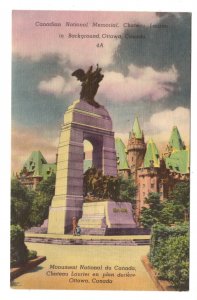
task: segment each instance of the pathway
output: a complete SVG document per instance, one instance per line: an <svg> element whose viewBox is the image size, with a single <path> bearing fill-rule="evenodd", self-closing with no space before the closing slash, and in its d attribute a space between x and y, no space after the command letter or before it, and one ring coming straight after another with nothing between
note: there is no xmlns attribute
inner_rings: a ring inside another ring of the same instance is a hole
<svg viewBox="0 0 197 300"><path fill-rule="evenodd" d="M136 246L132 247L124 246L83 245L63 245L32 243L27 243L28 248L37 251L39 255L46 255L47 260L30 272L23 275L14 280L12 287L18 289L79 289L84 290L88 289L93 290L138 290L145 291L157 289L146 271L141 261L141 257L147 254L149 250L149 246Z"/></svg>

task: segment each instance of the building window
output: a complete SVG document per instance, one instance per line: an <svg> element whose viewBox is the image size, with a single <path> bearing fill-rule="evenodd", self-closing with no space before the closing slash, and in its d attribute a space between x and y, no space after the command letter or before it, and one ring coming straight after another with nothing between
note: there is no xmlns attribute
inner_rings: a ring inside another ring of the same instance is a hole
<svg viewBox="0 0 197 300"><path fill-rule="evenodd" d="M155 186L152 182L151 187L151 189L154 189L154 185Z"/></svg>

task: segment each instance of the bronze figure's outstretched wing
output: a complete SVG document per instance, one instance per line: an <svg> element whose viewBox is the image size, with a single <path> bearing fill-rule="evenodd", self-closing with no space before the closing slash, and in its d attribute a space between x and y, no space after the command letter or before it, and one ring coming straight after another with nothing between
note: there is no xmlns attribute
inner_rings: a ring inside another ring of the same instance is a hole
<svg viewBox="0 0 197 300"><path fill-rule="evenodd" d="M85 79L86 75L83 69L78 69L74 71L71 75L76 77L79 81L83 82Z"/></svg>

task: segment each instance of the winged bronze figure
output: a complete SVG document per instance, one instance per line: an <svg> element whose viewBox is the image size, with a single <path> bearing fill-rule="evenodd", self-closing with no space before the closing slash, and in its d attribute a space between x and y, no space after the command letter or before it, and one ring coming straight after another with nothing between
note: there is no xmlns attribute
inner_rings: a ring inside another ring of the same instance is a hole
<svg viewBox="0 0 197 300"><path fill-rule="evenodd" d="M93 66L90 66L87 72L85 73L83 69L79 69L75 70L72 74L72 76L75 76L78 80L82 82L82 88L80 94L80 100L83 100L96 107L97 107L101 106L96 102L94 98L97 92L99 86L99 82L103 80L104 75L100 73L102 69L98 67L100 66L97 63L97 67L95 71L93 71Z"/></svg>

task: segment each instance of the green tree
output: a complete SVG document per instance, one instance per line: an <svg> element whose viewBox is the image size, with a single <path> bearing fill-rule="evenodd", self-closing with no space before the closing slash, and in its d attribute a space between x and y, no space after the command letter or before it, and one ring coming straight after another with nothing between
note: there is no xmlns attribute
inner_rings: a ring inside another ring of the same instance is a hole
<svg viewBox="0 0 197 300"><path fill-rule="evenodd" d="M160 197L158 193L153 193L149 195L145 202L149 206L142 208L140 220L141 224L146 228L150 228L154 224L158 222L164 224L169 225L177 223L181 223L189 220L189 211L190 189L189 182L178 182L175 186L169 196L169 199L166 199L162 202L160 202Z"/></svg>
<svg viewBox="0 0 197 300"><path fill-rule="evenodd" d="M30 222L32 226L37 226L42 224L44 220L48 217L49 207L50 205L55 192L55 178L56 180L55 174L53 174L47 179L40 182L37 187L35 196L32 203L30 215Z"/></svg>
<svg viewBox="0 0 197 300"><path fill-rule="evenodd" d="M160 221L160 215L163 208L163 204L160 201L160 197L159 193L149 193L148 197L145 199L145 203L148 204L148 207L143 207L141 211L140 222L143 226L145 228L149 228L154 224Z"/></svg>
<svg viewBox="0 0 197 300"><path fill-rule="evenodd" d="M124 202L131 202L134 206L136 203L136 196L137 188L133 180L129 179L127 179L121 178L120 185L120 200Z"/></svg>
<svg viewBox="0 0 197 300"><path fill-rule="evenodd" d="M23 228L27 228L31 226L29 215L30 217L30 215L32 203L35 196L35 192L30 190L29 190L25 187L16 179L12 179L11 184L11 224L17 224L21 226Z"/></svg>
<svg viewBox="0 0 197 300"><path fill-rule="evenodd" d="M180 182L175 185L175 186L173 190L170 194L169 196L169 200L167 199L164 201L163 206L160 217L160 222L164 224L168 225L176 223L188 221L189 219L189 201L190 191L189 182Z"/></svg>
<svg viewBox="0 0 197 300"><path fill-rule="evenodd" d="M163 208L161 212L160 218L160 222L164 224L169 225L177 223L185 221L184 220L184 209L182 205L178 203L174 202L176 201L166 199L163 203Z"/></svg>
<svg viewBox="0 0 197 300"><path fill-rule="evenodd" d="M43 180L37 185L37 189L36 189L38 193L41 193L47 196L52 200L53 197L55 192L55 186L56 176L53 172L52 175L45 180Z"/></svg>
<svg viewBox="0 0 197 300"><path fill-rule="evenodd" d="M189 181L187 182L180 182L176 184L173 190L170 194L169 197L170 201L174 201L173 202L177 209L175 210L176 214L176 218L177 218L181 221L188 221L189 219L189 213L190 195L190 185Z"/></svg>

